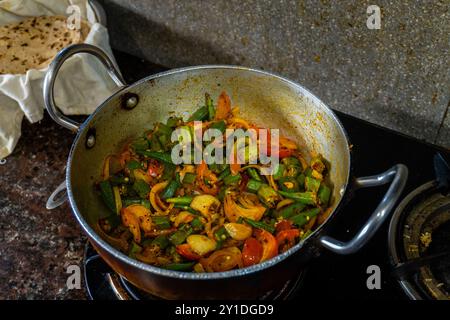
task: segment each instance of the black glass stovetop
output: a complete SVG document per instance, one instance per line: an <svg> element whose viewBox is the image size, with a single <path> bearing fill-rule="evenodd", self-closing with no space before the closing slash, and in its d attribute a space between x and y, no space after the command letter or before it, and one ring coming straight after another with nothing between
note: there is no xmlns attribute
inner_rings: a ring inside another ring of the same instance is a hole
<svg viewBox="0 0 450 320"><path fill-rule="evenodd" d="M312 260L307 269L289 288L289 294L282 298L299 299L340 299L408 299L394 278L390 276L391 270L388 251L388 229L389 221L386 221L369 243L357 253L352 255L342 256L324 250L318 258ZM353 176L358 177L381 173L398 163L404 163L409 168L409 176L402 197L423 184L435 178L433 167L433 156L438 152L449 155L449 150L445 150L344 114L336 112L347 132L352 146ZM386 191L386 186L357 190L352 199L339 212L328 234L342 241L349 240L359 229L371 214L378 204ZM116 58L126 80L131 83L152 73L163 71L163 67L157 66L120 52L115 52ZM369 276L366 268L371 265L378 265L381 271L381 289L375 289L369 290L366 283ZM108 286L104 283L96 286Z"/></svg>

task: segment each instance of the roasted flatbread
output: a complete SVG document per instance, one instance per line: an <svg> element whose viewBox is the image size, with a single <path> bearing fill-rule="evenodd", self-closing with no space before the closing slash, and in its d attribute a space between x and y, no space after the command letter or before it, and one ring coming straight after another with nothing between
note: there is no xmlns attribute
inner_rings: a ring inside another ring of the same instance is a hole
<svg viewBox="0 0 450 320"><path fill-rule="evenodd" d="M67 18L63 16L42 16L40 17L34 17L18 22L5 25L0 27L0 74L23 74L30 69L41 69L46 67L60 50L69 45L83 42L89 32L90 27L87 22L82 21L80 30L70 30L66 22Z"/></svg>

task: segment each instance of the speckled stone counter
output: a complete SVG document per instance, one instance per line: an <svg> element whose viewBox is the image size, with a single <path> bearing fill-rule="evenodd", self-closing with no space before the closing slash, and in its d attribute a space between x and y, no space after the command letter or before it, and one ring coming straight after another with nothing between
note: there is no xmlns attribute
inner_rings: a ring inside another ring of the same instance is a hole
<svg viewBox="0 0 450 320"><path fill-rule="evenodd" d="M31 125L24 121L22 130L23 134L15 151L0 168L0 279L0 298L17 299L43 299L85 298L84 290L67 291L65 283L67 278L65 272L67 266L73 264L81 265L83 250L85 239L72 216L67 204L52 211L45 210L46 200L55 187L63 180L66 160L73 136L70 132L58 126L46 116L39 124Z"/></svg>
<svg viewBox="0 0 450 320"><path fill-rule="evenodd" d="M80 290L68 290L66 284L68 274L66 274L67 266L76 264L81 267L86 240L76 222L67 204L51 211L45 209L46 200L51 193L64 179L67 158L74 135L53 122L47 114L41 122L32 125L24 120L22 128L22 136L14 152L0 167L0 299L85 299L86 295L83 284ZM116 57L126 80L131 82L147 75L161 70L161 68L144 62L133 57L116 52Z"/></svg>

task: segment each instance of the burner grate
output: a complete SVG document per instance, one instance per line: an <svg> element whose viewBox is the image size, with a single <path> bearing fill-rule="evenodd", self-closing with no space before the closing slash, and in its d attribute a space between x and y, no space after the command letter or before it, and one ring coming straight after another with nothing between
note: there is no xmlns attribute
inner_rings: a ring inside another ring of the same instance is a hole
<svg viewBox="0 0 450 320"><path fill-rule="evenodd" d="M405 262L435 255L445 254L450 251L448 239L450 238L450 197L441 193L438 188L436 181L431 181L421 186L409 194L400 204L394 214L389 231L389 245L393 266L398 269ZM450 256L447 254L424 265L419 265L398 279L401 287L411 299L436 299L445 300L450 298Z"/></svg>
<svg viewBox="0 0 450 320"><path fill-rule="evenodd" d="M106 263L95 251L88 242L85 249L84 266L84 273L85 285L87 290L88 298L92 300L160 300L160 298L144 291L136 287L124 278L113 271ZM302 271L296 278L288 281L281 287L270 291L258 299L260 300L289 300L297 293L300 288L304 278L306 271Z"/></svg>

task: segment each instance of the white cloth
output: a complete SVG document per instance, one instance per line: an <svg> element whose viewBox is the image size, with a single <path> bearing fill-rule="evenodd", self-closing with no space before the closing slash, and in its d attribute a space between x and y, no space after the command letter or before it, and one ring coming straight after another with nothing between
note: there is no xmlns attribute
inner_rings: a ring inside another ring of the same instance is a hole
<svg viewBox="0 0 450 320"><path fill-rule="evenodd" d="M33 123L43 119L44 107L42 88L44 76L48 68L39 70L28 70L26 74L17 75L9 74L0 75L0 159L4 158L12 152L21 134L21 123L24 116ZM79 54L68 59L60 70L55 85L55 102L64 114L69 115L91 114L97 106L114 92L117 87L109 77L106 71L94 57L83 54ZM106 28L100 24L87 0L0 0L0 26L33 16L52 15L68 15L66 11L69 5L78 5L81 10L81 17L91 23L91 29L84 42L100 47L113 58Z"/></svg>

